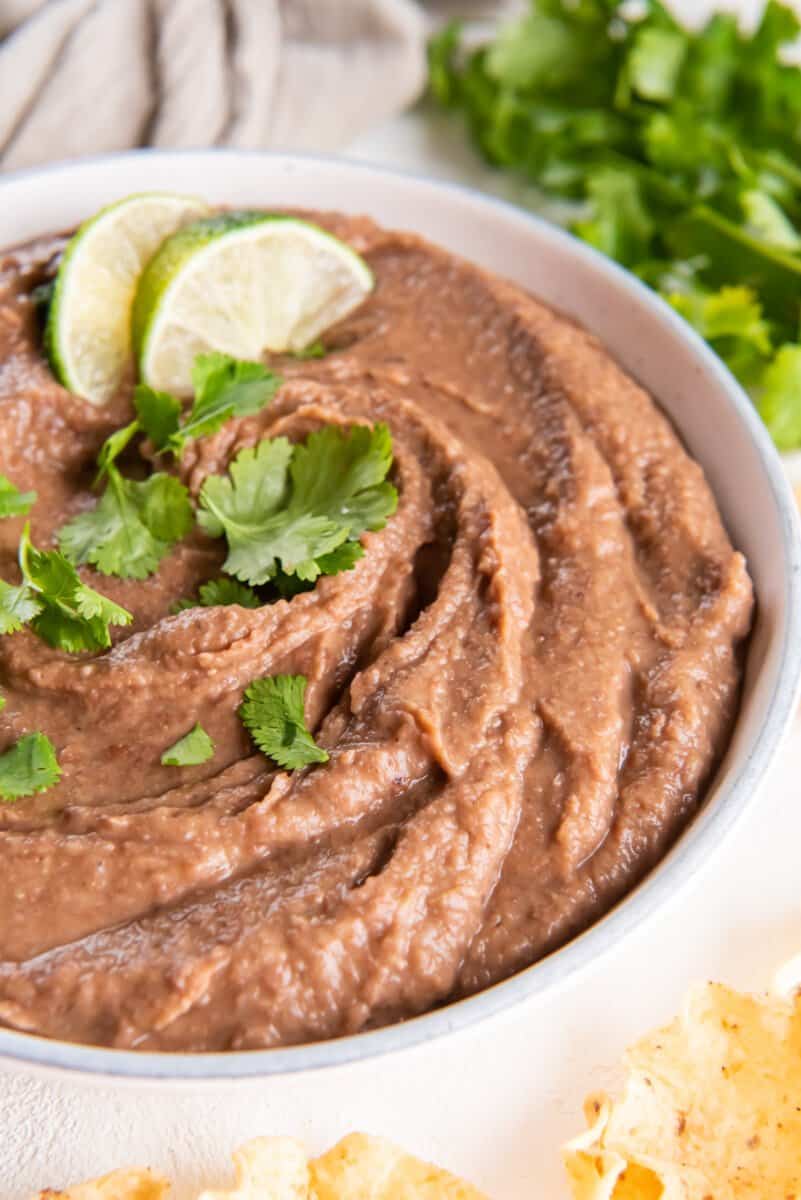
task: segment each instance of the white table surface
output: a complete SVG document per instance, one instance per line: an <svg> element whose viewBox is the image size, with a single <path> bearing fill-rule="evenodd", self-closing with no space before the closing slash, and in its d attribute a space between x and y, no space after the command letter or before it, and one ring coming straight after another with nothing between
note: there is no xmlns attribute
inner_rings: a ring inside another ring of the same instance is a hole
<svg viewBox="0 0 801 1200"><path fill-rule="evenodd" d="M275 1132L302 1137L315 1153L355 1128L385 1135L473 1180L496 1200L565 1200L567 1194L559 1154L560 1143L583 1126L581 1103L587 1091L616 1085L621 1052L638 1034L671 1016L690 982L713 977L752 990L768 984L775 965L801 948L801 719L752 811L703 873L664 911L561 993L529 1002L485 1025L399 1055L331 1071L232 1086L176 1092L53 1081L10 1070L0 1071L0 1197L21 1200L44 1186L60 1187L126 1164L149 1164L176 1179L175 1200L185 1200L200 1184L223 1184L227 1178L231 1148L252 1136ZM520 201L526 197L476 161L448 120L428 121L413 113L392 122L350 148L353 155L466 182ZM697 15L702 0L684 0Z"/></svg>

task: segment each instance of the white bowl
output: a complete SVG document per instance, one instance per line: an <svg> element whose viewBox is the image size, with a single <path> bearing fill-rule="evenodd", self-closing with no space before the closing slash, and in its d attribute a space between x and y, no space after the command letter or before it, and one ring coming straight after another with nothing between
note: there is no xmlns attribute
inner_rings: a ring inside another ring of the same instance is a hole
<svg viewBox="0 0 801 1200"><path fill-rule="evenodd" d="M599 336L624 367L654 394L707 474L734 544L746 554L758 600L756 625L750 644L741 710L730 746L699 814L658 867L601 921L544 960L480 994L394 1026L333 1041L283 1049L214 1054L155 1054L92 1048L0 1029L0 1057L35 1068L121 1078L173 1081L234 1079L318 1068L400 1049L444 1034L563 984L673 897L719 847L757 794L792 717L801 677L801 549L795 505L777 453L746 395L706 345L673 311L632 276L575 239L523 211L464 189L341 160L255 153L206 151L182 153L137 152L9 175L0 180L0 248L52 231L70 229L100 206L131 192L161 188L197 193L216 203L243 206L300 206L368 214L387 226L413 230L521 285L577 319Z"/></svg>

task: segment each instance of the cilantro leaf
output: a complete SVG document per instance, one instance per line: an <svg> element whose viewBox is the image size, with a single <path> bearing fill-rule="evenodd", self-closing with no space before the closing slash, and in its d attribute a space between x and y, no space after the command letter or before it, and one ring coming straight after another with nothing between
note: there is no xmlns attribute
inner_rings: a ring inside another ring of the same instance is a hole
<svg viewBox="0 0 801 1200"><path fill-rule="evenodd" d="M335 426L328 426L310 434L305 442L295 445L290 471L293 485L292 505L303 509L324 510L336 520L349 526L349 535L355 540L363 531L383 528L387 518L394 513L397 503L397 493L394 487L385 481L393 460L391 433L384 423L373 426L353 426L348 434Z"/></svg>
<svg viewBox="0 0 801 1200"><path fill-rule="evenodd" d="M134 389L133 400L140 428L150 439L157 450L162 450L168 446L171 438L177 434L180 426L181 404L180 400L169 393L157 391L140 382Z"/></svg>
<svg viewBox="0 0 801 1200"><path fill-rule="evenodd" d="M697 291L671 295L670 300L674 307L706 338L711 341L725 337L737 337L744 338L763 354L769 353L771 344L769 326L763 315L758 301L752 290L743 286L727 286L714 293Z"/></svg>
<svg viewBox="0 0 801 1200"><path fill-rule="evenodd" d="M458 103L459 98L459 72L455 65L455 60L458 55L463 28L463 23L457 20L452 20L443 27L439 34L430 40L427 51L429 75L429 83L432 94L441 104L448 106Z"/></svg>
<svg viewBox="0 0 801 1200"><path fill-rule="evenodd" d="M643 99L653 101L671 101L675 96L680 74L687 54L689 39L683 34L675 30L645 27L636 33L627 59L626 70L627 83L631 90Z"/></svg>
<svg viewBox="0 0 801 1200"><path fill-rule="evenodd" d="M188 490L179 480L167 474L157 473L142 482L123 478L114 466L108 467L108 485L95 508L77 515L59 531L59 546L63 553L75 564L89 563L105 574L124 578L143 579L153 574L167 553L191 528L193 516Z"/></svg>
<svg viewBox="0 0 801 1200"><path fill-rule="evenodd" d="M574 229L583 239L604 253L629 266L635 266L647 259L651 251L656 227L644 199L641 185L638 179L630 173L611 166L597 169L587 180L587 194L592 206L591 217L576 223Z"/></svg>
<svg viewBox="0 0 801 1200"><path fill-rule="evenodd" d="M163 753L161 757L162 765L177 767L199 765L205 763L213 757L215 750L213 741L200 724L196 723L191 730Z"/></svg>
<svg viewBox="0 0 801 1200"><path fill-rule="evenodd" d="M386 425L356 426L347 434L333 425L309 435L305 442L292 446L286 438L265 439L255 448L243 450L232 463L228 476L212 476L206 480L200 494L199 524L212 536L226 535L230 550L223 569L242 581L257 586L275 578L280 572L310 583L322 573L330 555L348 540L356 541L364 531L381 529L398 504L396 488L385 480L392 461L391 436ZM333 560L337 570L342 569L339 559Z"/></svg>
<svg viewBox="0 0 801 1200"><path fill-rule="evenodd" d="M286 438L264 439L255 447L241 451L230 466L228 476L211 476L205 481L200 494L199 524L211 537L227 536L230 551L224 569L242 581L254 584L263 583L276 572L275 552L271 551L269 538L276 521L276 514L285 503L288 490L289 466L293 451L292 445ZM252 548L268 538L266 550L257 561Z"/></svg>
<svg viewBox="0 0 801 1200"><path fill-rule="evenodd" d="M772 351L770 327L763 314L755 293L749 288L741 286L729 286L712 293L698 288L667 295L669 302L713 347L734 373L744 380L755 383Z"/></svg>
<svg viewBox="0 0 801 1200"><path fill-rule="evenodd" d="M202 605L207 607L216 606L222 606L234 604L244 607L254 609L262 606L262 602L254 590L234 579L223 577L215 580L211 580L200 586L199 594Z"/></svg>
<svg viewBox="0 0 801 1200"><path fill-rule="evenodd" d="M0 801L11 802L45 791L59 781L61 773L55 750L50 740L43 733L35 732L23 736L11 747L0 755Z"/></svg>
<svg viewBox="0 0 801 1200"><path fill-rule="evenodd" d="M318 564L321 574L328 575L335 575L353 568L364 555L364 550L358 541L348 541L326 555L320 557Z"/></svg>
<svg viewBox="0 0 801 1200"><path fill-rule="evenodd" d="M486 72L505 89L515 88L553 93L585 81L597 64L599 48L603 51L603 41L599 37L609 19L608 7L592 3L583 3L574 23L565 19L558 5L548 1L531 4L528 12L518 21L502 27L494 44L489 47L486 58Z"/></svg>
<svg viewBox="0 0 801 1200"><path fill-rule="evenodd" d="M27 514L37 498L37 493L33 491L23 493L4 475L0 474L0 518L23 515Z"/></svg>
<svg viewBox="0 0 801 1200"><path fill-rule="evenodd" d="M141 385L135 390L134 401L141 427L152 440L157 450L168 450L180 458L188 441L217 432L228 419L254 414L261 410L273 397L281 383L281 377L261 363L238 360L219 352L196 355L192 372L194 399L192 407L184 423L180 421L180 402L170 395Z"/></svg>
<svg viewBox="0 0 801 1200"><path fill-rule="evenodd" d="M39 610L30 616L29 623L34 632L53 647L72 653L107 648L110 644L110 625L128 625L133 615L82 582L73 565L59 551L40 551L31 544L29 525L25 526L19 547L19 561L24 583L24 596L17 596L17 615L21 605L36 604Z"/></svg>
<svg viewBox="0 0 801 1200"><path fill-rule="evenodd" d="M292 358L302 361L320 359L326 356L328 352L326 347L322 341L318 340L297 351L292 352Z"/></svg>
<svg viewBox="0 0 801 1200"><path fill-rule="evenodd" d="M15 586L8 584L5 580L0 580L0 634L11 634L20 630L41 612L42 605L35 593L26 585Z"/></svg>
<svg viewBox="0 0 801 1200"><path fill-rule="evenodd" d="M353 568L364 555L364 548L357 542L348 540L329 553L320 557L317 561L320 575L335 575ZM280 569L272 581L282 598L289 599L314 587L314 582L300 579L295 575L290 575Z"/></svg>
<svg viewBox="0 0 801 1200"><path fill-rule="evenodd" d="M796 252L801 246L801 236L775 199L764 191L757 189L748 189L740 196L748 230L765 241L768 245Z"/></svg>
<svg viewBox="0 0 801 1200"><path fill-rule="evenodd" d="M221 577L208 581L199 587L198 600L186 599L178 602L174 607L174 611L182 611L195 607L209 607L235 605L252 609L262 607L262 602L257 593L250 587L232 578Z"/></svg>
<svg viewBox="0 0 801 1200"><path fill-rule="evenodd" d="M305 722L304 703L307 680L303 675L277 675L256 680L245 690L245 699L239 710L241 718L258 748L284 770L293 770L310 764L329 761L329 754L317 745Z"/></svg>
<svg viewBox="0 0 801 1200"><path fill-rule="evenodd" d="M787 345L780 348L774 359L764 372L759 389L758 400L759 410L779 449L790 449L801 445L801 345Z"/></svg>
<svg viewBox="0 0 801 1200"><path fill-rule="evenodd" d="M183 438L205 436L218 430L226 420L234 416L239 417L253 414L259 411L272 399L281 383L280 377L261 363L237 360L223 353L214 352L196 356L191 377L196 398L187 421L180 431Z"/></svg>

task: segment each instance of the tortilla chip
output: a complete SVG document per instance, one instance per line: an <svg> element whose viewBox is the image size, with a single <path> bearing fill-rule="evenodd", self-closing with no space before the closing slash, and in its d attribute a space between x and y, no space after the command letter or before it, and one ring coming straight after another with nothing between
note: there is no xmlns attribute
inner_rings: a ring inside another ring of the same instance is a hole
<svg viewBox="0 0 801 1200"><path fill-rule="evenodd" d="M320 1158L309 1162L301 1143L289 1138L260 1138L246 1144L235 1152L236 1184L233 1190L204 1192L198 1200L485 1200L478 1191L450 1174L410 1156L386 1140L352 1133Z"/></svg>
<svg viewBox="0 0 801 1200"><path fill-rule="evenodd" d="M148 1170L135 1168L126 1170L116 1170L96 1180L75 1186L63 1191L47 1189L39 1193L38 1200L163 1200L170 1188L169 1180Z"/></svg>
<svg viewBox="0 0 801 1200"><path fill-rule="evenodd" d="M798 954L783 964L774 975L771 990L778 997L791 1003L795 1003L801 992L801 954Z"/></svg>
<svg viewBox="0 0 801 1200"><path fill-rule="evenodd" d="M198 1200L307 1200L309 1189L309 1168L307 1156L302 1144L294 1139L278 1137L265 1137L252 1140L233 1152L236 1182L234 1189L223 1191L204 1191Z"/></svg>
<svg viewBox="0 0 801 1200"><path fill-rule="evenodd" d="M486 1200L476 1188L448 1172L409 1155L387 1140L356 1133L346 1137L325 1154L310 1164L311 1191L315 1200Z"/></svg>
<svg viewBox="0 0 801 1200"><path fill-rule="evenodd" d="M486 1200L479 1191L451 1174L410 1156L386 1140L352 1133L320 1158L310 1162L301 1143L291 1138L258 1138L247 1143L234 1152L235 1182L233 1189L203 1192L197 1200ZM147 1171L119 1171L98 1180L64 1192L47 1191L40 1193L38 1200L161 1200L169 1188L167 1181Z"/></svg>
<svg viewBox="0 0 801 1200"><path fill-rule="evenodd" d="M616 1104L604 1096L589 1100L585 1110L590 1128L563 1149L575 1200L749 1200L801 1200L801 1003L745 996L720 985L709 984L691 991L682 1015L665 1028L644 1038L625 1056L629 1074L622 1100Z"/></svg>

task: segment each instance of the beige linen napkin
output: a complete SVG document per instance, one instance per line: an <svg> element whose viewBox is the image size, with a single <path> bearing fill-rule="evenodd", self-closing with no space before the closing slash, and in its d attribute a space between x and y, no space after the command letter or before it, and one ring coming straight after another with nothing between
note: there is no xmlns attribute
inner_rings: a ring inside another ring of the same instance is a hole
<svg viewBox="0 0 801 1200"><path fill-rule="evenodd" d="M425 78L425 18L413 0L0 0L0 165L5 169L144 145L163 147L230 146L333 150L414 100Z"/></svg>

